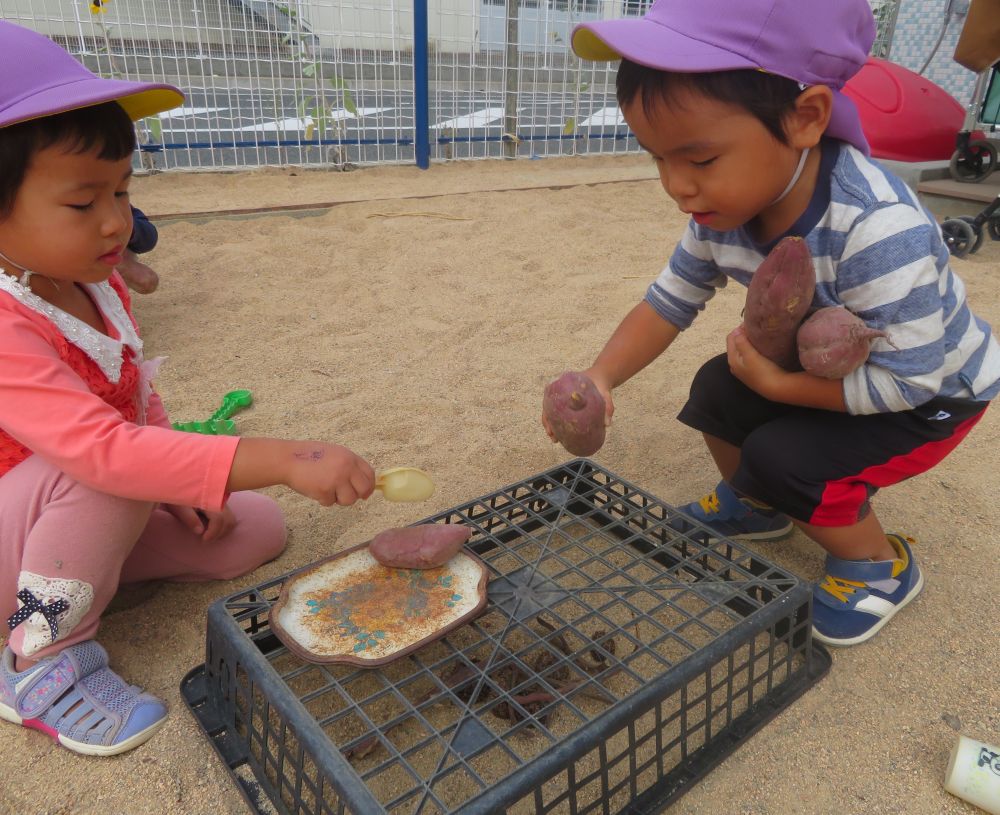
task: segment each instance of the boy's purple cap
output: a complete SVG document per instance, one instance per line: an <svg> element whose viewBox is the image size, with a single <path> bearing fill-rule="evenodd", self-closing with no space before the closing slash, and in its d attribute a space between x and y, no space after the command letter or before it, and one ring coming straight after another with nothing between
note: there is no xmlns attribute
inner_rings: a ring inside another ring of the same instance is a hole
<svg viewBox="0 0 1000 815"><path fill-rule="evenodd" d="M656 0L643 18L607 20L576 25L571 39L574 52L586 60L605 61L624 58L650 68L681 73L696 73L743 69L758 69L809 85L825 85L833 89L834 103L827 134L855 145L867 155L870 151L855 105L839 90L865 64L877 30L868 0Z"/></svg>
<svg viewBox="0 0 1000 815"><path fill-rule="evenodd" d="M184 100L182 92L171 85L104 79L93 74L61 47L41 34L5 21L0 21L0 128L25 121L115 100L134 121L177 106Z"/></svg>

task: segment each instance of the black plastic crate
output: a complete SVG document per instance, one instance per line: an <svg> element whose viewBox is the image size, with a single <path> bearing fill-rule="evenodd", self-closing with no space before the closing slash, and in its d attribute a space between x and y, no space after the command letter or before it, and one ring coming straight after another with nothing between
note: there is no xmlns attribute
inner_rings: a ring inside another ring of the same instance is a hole
<svg viewBox="0 0 1000 815"><path fill-rule="evenodd" d="M311 664L292 655L268 628L267 615L289 574L216 602L209 608L206 661L188 674L181 687L184 698L230 770L251 807L261 813L332 815L336 813L654 813L663 809L826 673L831 657L810 635L811 589L801 580L732 540L711 542L698 525L682 535L667 524L681 517L674 509L587 459L578 459L424 520L467 524L475 530L469 545L492 570L487 610L478 618L408 656L377 669Z"/></svg>

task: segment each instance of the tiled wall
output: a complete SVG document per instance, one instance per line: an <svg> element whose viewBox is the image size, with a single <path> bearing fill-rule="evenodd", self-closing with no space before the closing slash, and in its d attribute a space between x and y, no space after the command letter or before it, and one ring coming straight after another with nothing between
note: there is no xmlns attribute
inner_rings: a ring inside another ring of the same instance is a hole
<svg viewBox="0 0 1000 815"><path fill-rule="evenodd" d="M888 59L914 71L919 71L933 49L945 20L944 12L949 0L901 0ZM946 31L937 52L923 75L950 93L965 107L971 99L976 75L953 60L955 46L965 20L965 16L951 15L948 19ZM956 6L965 7L968 0L955 0Z"/></svg>

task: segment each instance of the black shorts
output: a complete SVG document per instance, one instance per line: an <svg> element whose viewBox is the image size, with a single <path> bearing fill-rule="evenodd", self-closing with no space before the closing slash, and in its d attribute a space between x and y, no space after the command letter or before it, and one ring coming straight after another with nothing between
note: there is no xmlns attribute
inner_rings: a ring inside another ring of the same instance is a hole
<svg viewBox="0 0 1000 815"><path fill-rule="evenodd" d="M746 386L731 374L725 353L708 361L693 378L689 399L678 416L682 423L741 449L740 465L730 484L738 492L768 504L800 521L819 526L847 526L858 522L866 515L870 499L878 489L931 469L956 447L984 413L988 403L938 397L910 411L859 415L799 407L768 401Z"/></svg>

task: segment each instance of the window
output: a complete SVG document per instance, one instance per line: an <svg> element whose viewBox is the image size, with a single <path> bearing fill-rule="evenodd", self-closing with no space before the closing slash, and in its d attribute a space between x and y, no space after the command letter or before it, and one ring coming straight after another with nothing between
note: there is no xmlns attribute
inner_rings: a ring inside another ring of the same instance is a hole
<svg viewBox="0 0 1000 815"><path fill-rule="evenodd" d="M556 11L572 11L576 13L597 13L599 10L599 0L550 0L550 7Z"/></svg>
<svg viewBox="0 0 1000 815"><path fill-rule="evenodd" d="M651 0L624 0L624 14L627 16L642 16L646 14L651 4Z"/></svg>

